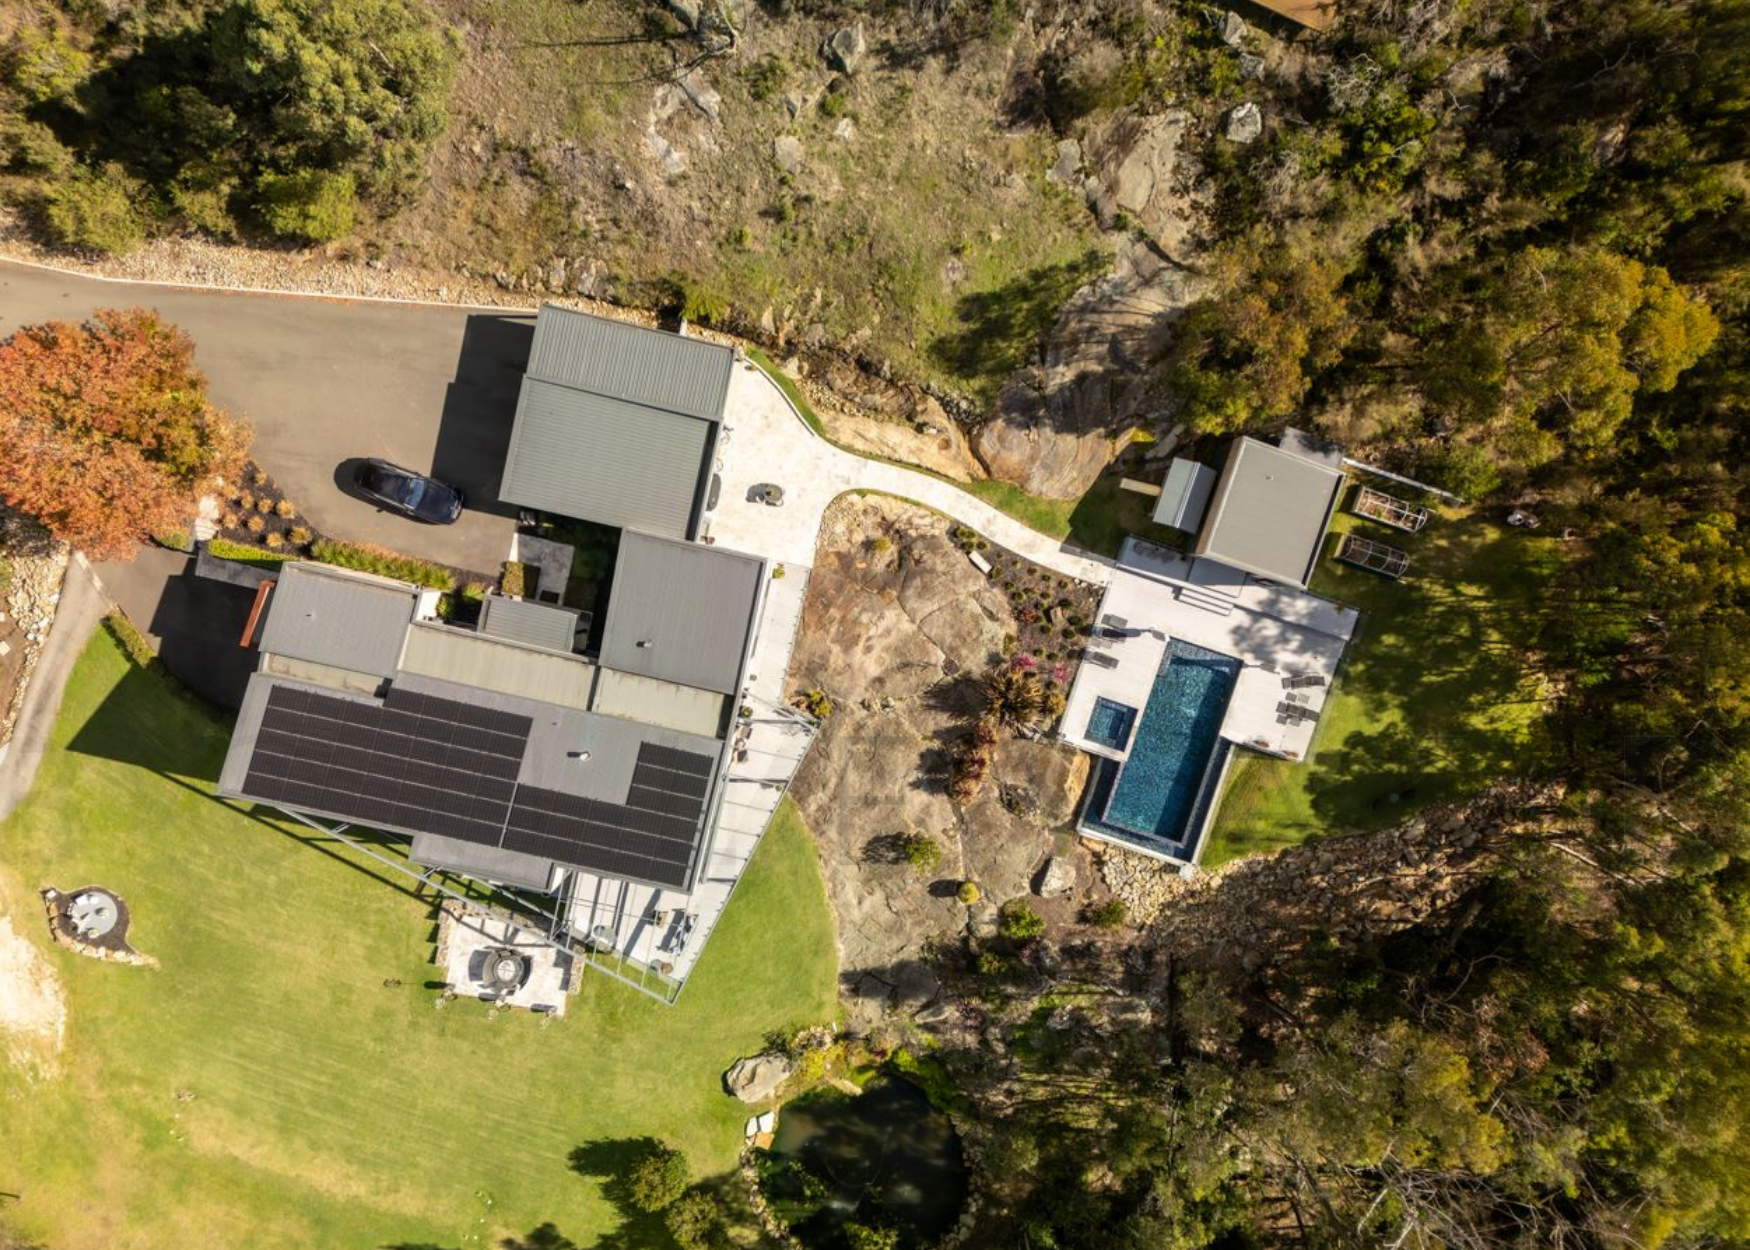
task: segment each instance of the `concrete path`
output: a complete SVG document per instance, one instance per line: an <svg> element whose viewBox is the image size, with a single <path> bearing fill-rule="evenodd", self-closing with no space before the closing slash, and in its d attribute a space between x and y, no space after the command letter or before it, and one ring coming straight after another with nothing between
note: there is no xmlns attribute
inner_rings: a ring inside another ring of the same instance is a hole
<svg viewBox="0 0 1750 1250"><path fill-rule="evenodd" d="M7 818L28 793L54 727L68 677L97 624L110 608L90 567L82 557L75 555L68 567L55 617L27 690L13 738L0 753L0 820Z"/></svg>
<svg viewBox="0 0 1750 1250"><path fill-rule="evenodd" d="M787 564L812 567L822 514L834 499L847 492L877 492L915 501L979 532L994 543L1055 572L1102 586L1111 579L1111 562L1033 530L952 483L930 474L868 459L842 450L813 433L778 386L749 361L733 378L718 465L721 485L717 507L706 515L705 534L715 542L734 549L758 553ZM783 487L784 504L776 508L749 498L756 485L773 484Z"/></svg>

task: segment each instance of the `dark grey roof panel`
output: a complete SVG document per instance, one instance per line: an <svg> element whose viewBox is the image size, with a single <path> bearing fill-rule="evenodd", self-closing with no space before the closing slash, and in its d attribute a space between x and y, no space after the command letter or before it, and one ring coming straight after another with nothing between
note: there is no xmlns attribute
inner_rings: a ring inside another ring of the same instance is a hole
<svg viewBox="0 0 1750 1250"><path fill-rule="evenodd" d="M313 564L287 561L280 572L259 644L262 652L389 678L396 672L405 635L417 607L418 591L410 586L394 585Z"/></svg>
<svg viewBox="0 0 1750 1250"><path fill-rule="evenodd" d="M527 372L527 377L708 421L721 421L735 358L729 347L549 305L539 311Z"/></svg>
<svg viewBox="0 0 1750 1250"><path fill-rule="evenodd" d="M704 420L531 378L524 380L500 492L501 499L512 504L616 526L682 538L691 537L695 503L713 440L713 425Z"/></svg>
<svg viewBox="0 0 1750 1250"><path fill-rule="evenodd" d="M569 653L572 649L578 618L577 611L547 604L488 593L483 602L477 626L478 632L493 637Z"/></svg>
<svg viewBox="0 0 1750 1250"><path fill-rule="evenodd" d="M618 551L601 656L604 667L731 695L736 695L765 576L765 562L750 556L629 531L624 534Z"/></svg>

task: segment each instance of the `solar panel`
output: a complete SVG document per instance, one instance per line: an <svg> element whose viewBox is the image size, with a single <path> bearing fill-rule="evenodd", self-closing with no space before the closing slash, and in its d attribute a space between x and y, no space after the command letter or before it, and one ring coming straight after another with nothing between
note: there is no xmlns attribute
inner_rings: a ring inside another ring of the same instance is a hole
<svg viewBox="0 0 1750 1250"><path fill-rule="evenodd" d="M713 756L655 744L642 744L634 763L632 784L624 805L516 783L532 720L526 716L393 687L383 702L275 685L269 694L244 790L255 798L334 814L348 820L427 832L535 855L602 873L684 888L715 763Z"/></svg>

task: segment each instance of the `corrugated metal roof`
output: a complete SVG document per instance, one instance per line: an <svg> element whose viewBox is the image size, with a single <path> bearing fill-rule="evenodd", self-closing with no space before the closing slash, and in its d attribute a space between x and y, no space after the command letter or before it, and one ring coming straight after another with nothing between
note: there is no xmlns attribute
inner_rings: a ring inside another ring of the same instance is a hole
<svg viewBox="0 0 1750 1250"><path fill-rule="evenodd" d="M709 421L528 377L524 380L500 491L503 501L571 517L680 538L692 537L695 505L714 439L714 427Z"/></svg>
<svg viewBox="0 0 1750 1250"><path fill-rule="evenodd" d="M584 660L484 636L468 631L435 623L421 624L408 629L402 662L403 671L453 683L578 708L587 708L596 668Z"/></svg>
<svg viewBox="0 0 1750 1250"><path fill-rule="evenodd" d="M568 653L572 650L579 613L572 609L489 593L483 601L477 627L479 634Z"/></svg>
<svg viewBox="0 0 1750 1250"><path fill-rule="evenodd" d="M1217 475L1206 465L1178 456L1172 461L1153 515L1154 522L1191 533L1196 533L1202 523L1210 496L1217 482Z"/></svg>
<svg viewBox="0 0 1750 1250"><path fill-rule="evenodd" d="M628 531L621 536L600 657L604 667L734 695L737 689L765 576L765 562L754 557Z"/></svg>
<svg viewBox="0 0 1750 1250"><path fill-rule="evenodd" d="M1303 587L1309 582L1343 478L1341 471L1248 437L1234 443L1194 552L1260 576Z"/></svg>
<svg viewBox="0 0 1750 1250"><path fill-rule="evenodd" d="M734 353L729 347L546 304L539 312L526 376L648 407L720 422L734 365Z"/></svg>
<svg viewBox="0 0 1750 1250"><path fill-rule="evenodd" d="M419 592L415 587L304 562L288 562L282 567L259 644L260 651L388 678L396 672L404 638L417 607Z"/></svg>

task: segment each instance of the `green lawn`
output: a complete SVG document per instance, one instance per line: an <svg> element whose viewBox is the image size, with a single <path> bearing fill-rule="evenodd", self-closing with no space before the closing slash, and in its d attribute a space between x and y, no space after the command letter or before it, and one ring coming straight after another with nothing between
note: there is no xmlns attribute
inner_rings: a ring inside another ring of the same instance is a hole
<svg viewBox="0 0 1750 1250"><path fill-rule="evenodd" d="M211 797L229 726L156 674L137 667L101 632L74 670L54 738L30 799L0 830L0 908L47 952L66 987L70 1028L59 1074L45 1079L0 1062L0 1190L24 1195L0 1215L57 1250L245 1246L363 1250L386 1245L493 1246L547 1222L584 1247L621 1226L620 1213L566 1160L581 1145L611 1158L618 1142L653 1134L683 1147L701 1176L732 1166L746 1109L721 1092L720 1074L737 1056L758 1048L764 1033L831 1018L836 1006L835 940L812 843L791 806L775 822L679 1004L670 1008L591 972L561 1021L513 1011L489 1019L483 1004L462 1001L434 1010L431 907L342 845L312 842L309 830L260 810L240 810ZM53 949L41 927L37 887L96 883L119 890L135 911L133 942L162 962L156 971L108 965ZM649 1245L649 1230L612 1237L615 1244Z"/></svg>
<svg viewBox="0 0 1750 1250"><path fill-rule="evenodd" d="M1326 559L1315 576L1314 591L1361 609L1360 627L1345 656L1332 697L1322 717L1311 763L1298 765L1243 752L1237 756L1202 863L1211 868L1241 855L1297 843L1315 834L1384 826L1414 808L1466 794L1521 769L1534 755L1544 703L1542 682L1527 658L1544 584L1562 558L1562 543L1457 511L1437 514L1420 535L1404 535L1342 512L1335 521L1326 552L1350 529L1410 552L1411 573L1400 583Z"/></svg>

